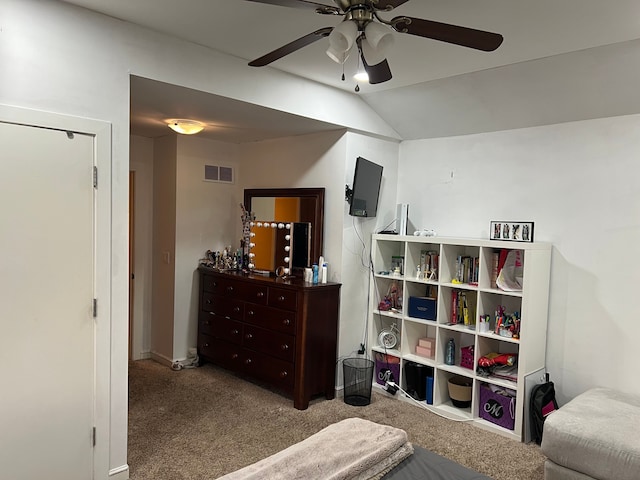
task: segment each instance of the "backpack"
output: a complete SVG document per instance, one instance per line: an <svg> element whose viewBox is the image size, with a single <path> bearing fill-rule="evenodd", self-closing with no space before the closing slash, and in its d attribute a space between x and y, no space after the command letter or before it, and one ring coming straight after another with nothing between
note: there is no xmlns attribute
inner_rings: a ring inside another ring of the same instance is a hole
<svg viewBox="0 0 640 480"><path fill-rule="evenodd" d="M555 392L554 383L549 380L549 375L547 372L545 383L534 386L531 392L529 408L531 432L532 439L540 446L542 440L544 423L547 416L559 408L555 396Z"/></svg>

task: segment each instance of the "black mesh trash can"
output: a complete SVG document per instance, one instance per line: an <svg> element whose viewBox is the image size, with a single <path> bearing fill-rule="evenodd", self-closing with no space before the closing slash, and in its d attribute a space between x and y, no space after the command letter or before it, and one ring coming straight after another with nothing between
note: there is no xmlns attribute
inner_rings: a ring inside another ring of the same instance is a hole
<svg viewBox="0 0 640 480"><path fill-rule="evenodd" d="M345 403L356 406L364 406L370 404L373 374L374 368L374 361L363 358L348 358L343 361L344 391L344 399Z"/></svg>

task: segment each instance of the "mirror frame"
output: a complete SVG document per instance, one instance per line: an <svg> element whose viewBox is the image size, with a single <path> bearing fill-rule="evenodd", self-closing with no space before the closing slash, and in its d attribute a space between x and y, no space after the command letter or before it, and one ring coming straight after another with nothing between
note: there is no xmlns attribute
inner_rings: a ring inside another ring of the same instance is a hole
<svg viewBox="0 0 640 480"><path fill-rule="evenodd" d="M252 199L259 197L297 197L311 199L315 200L314 217L312 221L312 232L310 257L310 263L312 264L318 261L319 256L323 253L324 204L325 188L268 188L266 189L244 189L244 205L247 210L251 212Z"/></svg>

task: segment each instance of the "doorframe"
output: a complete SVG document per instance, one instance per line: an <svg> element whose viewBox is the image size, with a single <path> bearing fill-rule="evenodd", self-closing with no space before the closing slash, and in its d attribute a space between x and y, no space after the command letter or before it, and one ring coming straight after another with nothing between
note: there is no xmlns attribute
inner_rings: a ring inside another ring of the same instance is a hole
<svg viewBox="0 0 640 480"><path fill-rule="evenodd" d="M93 452L93 479L106 478L109 473L109 456L111 440L110 430L111 418L111 330L112 326L111 269L112 262L111 251L112 239L111 216L111 123L103 121L0 104L0 121L12 124L66 131L93 136L93 161L99 172L99 183L95 192L94 213L94 296L98 301L97 315L95 319L94 400L94 424L96 428L96 445Z"/></svg>

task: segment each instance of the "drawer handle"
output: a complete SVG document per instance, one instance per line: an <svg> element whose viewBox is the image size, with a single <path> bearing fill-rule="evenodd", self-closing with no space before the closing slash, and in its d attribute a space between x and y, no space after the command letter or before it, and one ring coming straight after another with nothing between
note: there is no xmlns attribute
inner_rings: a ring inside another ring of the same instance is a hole
<svg viewBox="0 0 640 480"><path fill-rule="evenodd" d="M231 359L234 360L236 360L237 359L239 355L236 353L235 353L231 355Z"/></svg>
<svg viewBox="0 0 640 480"><path fill-rule="evenodd" d="M282 322L283 325L285 326L289 326L291 323L292 322L288 319L284 319Z"/></svg>
<svg viewBox="0 0 640 480"><path fill-rule="evenodd" d="M244 363L247 365L250 365L252 363L252 359L251 358L247 358Z"/></svg>
<svg viewBox="0 0 640 480"><path fill-rule="evenodd" d="M210 312L212 311L208 312L209 314L214 316L217 314L214 312Z"/></svg>
<svg viewBox="0 0 640 480"><path fill-rule="evenodd" d="M237 335L239 334L239 330L235 329L234 329L229 332L233 335Z"/></svg>
<svg viewBox="0 0 640 480"><path fill-rule="evenodd" d="M229 286L225 289L230 293L233 292L234 288L233 286Z"/></svg>
<svg viewBox="0 0 640 480"><path fill-rule="evenodd" d="M203 324L203 325L207 326L211 325L211 322L207 320L206 320L202 322Z"/></svg>
<svg viewBox="0 0 640 480"><path fill-rule="evenodd" d="M213 287L217 287L218 285L219 284L215 281L211 284L213 284Z"/></svg>
<svg viewBox="0 0 640 480"><path fill-rule="evenodd" d="M207 344L206 342L203 346L204 348L208 348L209 346L208 342Z"/></svg>
<svg viewBox="0 0 640 480"><path fill-rule="evenodd" d="M281 371L279 375L281 379L282 378L286 378L288 376L288 372L286 371Z"/></svg>
<svg viewBox="0 0 640 480"><path fill-rule="evenodd" d="M281 350L286 351L289 349L289 345L287 344L282 344L281 346Z"/></svg>
<svg viewBox="0 0 640 480"><path fill-rule="evenodd" d="M250 310L246 313L250 316L256 315L254 314L256 313L252 310Z"/></svg>
<svg viewBox="0 0 640 480"><path fill-rule="evenodd" d="M253 338L252 334L249 333L245 335L245 338L249 340Z"/></svg>
<svg viewBox="0 0 640 480"><path fill-rule="evenodd" d="M257 293L257 297L260 298L264 297L264 292L261 291Z"/></svg>
<svg viewBox="0 0 640 480"><path fill-rule="evenodd" d="M240 311L240 308L237 306L233 309L235 313L236 311L236 313Z"/></svg>
<svg viewBox="0 0 640 480"><path fill-rule="evenodd" d="M210 299L207 299L206 302L206 304L210 305L212 303Z"/></svg>
<svg viewBox="0 0 640 480"><path fill-rule="evenodd" d="M282 301L281 302L285 300L285 296L283 295L282 295L278 297L278 301Z"/></svg>

